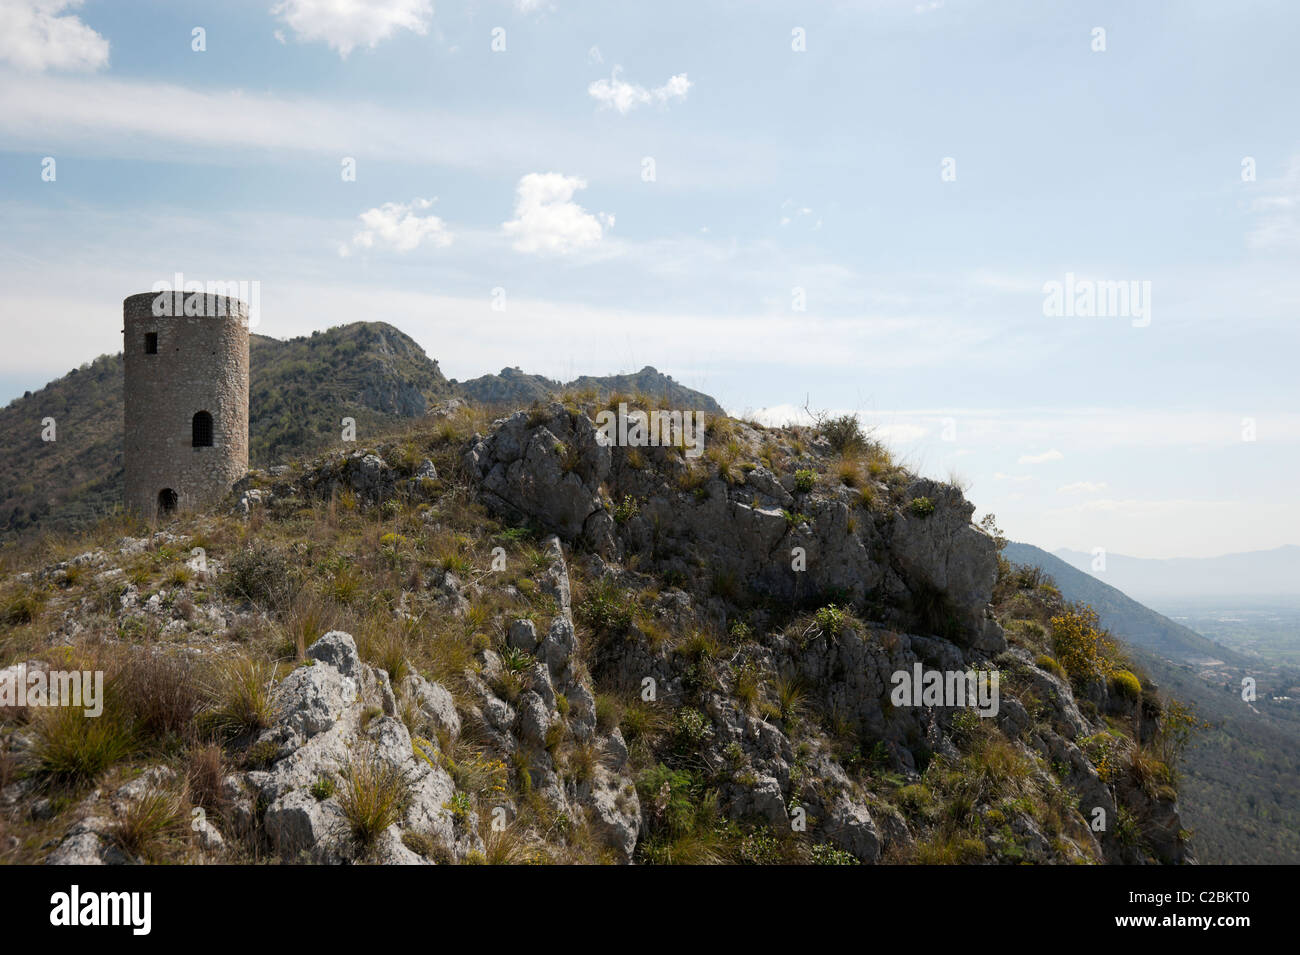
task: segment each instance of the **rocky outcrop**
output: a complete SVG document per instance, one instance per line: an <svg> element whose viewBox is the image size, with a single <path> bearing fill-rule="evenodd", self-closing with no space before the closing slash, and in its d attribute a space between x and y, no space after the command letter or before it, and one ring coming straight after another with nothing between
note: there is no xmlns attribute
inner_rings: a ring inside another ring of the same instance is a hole
<svg viewBox="0 0 1300 955"><path fill-rule="evenodd" d="M571 586L560 540L553 536L543 543L548 564L542 575L543 585L556 600L557 614L542 633L531 620L515 620L508 629L507 644L533 661L516 674L520 679L506 680L506 663L491 649L480 652L481 677L469 681L475 700L467 716L479 734L488 740L494 752L526 768L529 788L540 796L555 817L572 820L582 818L615 861L631 862L640 826L640 804L629 770L627 749L619 730L598 728L591 679L579 662L577 639L570 598ZM518 809L512 800L504 803L512 819Z"/></svg>
<svg viewBox="0 0 1300 955"><path fill-rule="evenodd" d="M891 611L894 622L916 624L904 617L918 605L941 601L942 625L954 624L950 635L991 653L1006 646L987 611L996 572L996 548L990 536L970 522L974 508L955 487L923 479L911 481L898 504L868 507L860 494L847 487L801 487L795 474L779 478L766 467L738 468L730 480L710 475L706 462L694 464L677 449L605 447L591 418L556 403L543 410L516 413L498 422L487 436L476 436L464 458L466 469L477 481L487 502L504 514L538 524L574 544L581 543L608 558L621 559L633 555L665 576L715 586L736 587L792 604L825 598L845 600L861 609ZM761 436L741 424L738 438L756 458ZM907 505L918 498L930 503L922 513ZM633 507L616 516L615 502L633 502Z"/></svg>
<svg viewBox="0 0 1300 955"><path fill-rule="evenodd" d="M388 769L402 779L404 809L399 819L380 833L373 850L381 861L416 863L426 861L403 846L403 835L412 831L440 846L446 858L460 859L483 848L474 813L459 822L449 807L457 792L450 775L439 765L437 742L422 739L418 750L397 711L397 701L385 672L361 663L352 636L336 630L321 637L308 650L309 665L301 666L277 685L275 693L278 715L275 725L262 733L255 745L275 748L277 754L268 767L227 781L246 829L259 828L270 848L281 858L330 863L368 858L354 836L343 802L350 778L361 772L381 776ZM416 707L438 709L446 691L426 681L406 681Z"/></svg>

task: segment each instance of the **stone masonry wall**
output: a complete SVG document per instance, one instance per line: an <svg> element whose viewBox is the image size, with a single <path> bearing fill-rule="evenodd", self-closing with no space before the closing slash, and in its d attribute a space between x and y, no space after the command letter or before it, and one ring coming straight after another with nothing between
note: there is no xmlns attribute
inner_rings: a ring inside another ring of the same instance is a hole
<svg viewBox="0 0 1300 955"><path fill-rule="evenodd" d="M215 503L248 471L249 341L246 304L236 299L207 294L142 293L124 299L125 414L124 418L125 506L151 519L159 514L159 492L169 488L177 494L179 510L203 509ZM198 411L207 411L213 418L213 447L192 447L192 419ZM155 315L155 302L162 294L173 314ZM146 354L146 334L158 334L157 354Z"/></svg>

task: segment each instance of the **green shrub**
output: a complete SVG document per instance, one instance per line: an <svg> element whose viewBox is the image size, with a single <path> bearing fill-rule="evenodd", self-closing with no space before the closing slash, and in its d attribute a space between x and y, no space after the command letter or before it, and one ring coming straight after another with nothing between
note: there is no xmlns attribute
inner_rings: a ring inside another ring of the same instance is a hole
<svg viewBox="0 0 1300 955"><path fill-rule="evenodd" d="M820 433L827 439L833 450L839 453L863 451L867 446L868 440L856 415L848 414L824 421L819 428Z"/></svg>
<svg viewBox="0 0 1300 955"><path fill-rule="evenodd" d="M602 579L590 588L576 607L576 615L580 622L599 632L623 633L632 625L634 608L632 594L620 589L612 580Z"/></svg>
<svg viewBox="0 0 1300 955"><path fill-rule="evenodd" d="M816 472L811 469L799 469L795 471L794 480L794 487L797 492L802 493L807 493L811 491L816 484L817 476Z"/></svg>
<svg viewBox="0 0 1300 955"><path fill-rule="evenodd" d="M828 843L818 843L811 847L812 862L817 865L859 865L860 861L849 852L836 848Z"/></svg>
<svg viewBox="0 0 1300 955"><path fill-rule="evenodd" d="M1137 676L1127 669L1120 669L1110 674L1108 682L1111 694L1129 700L1141 699L1142 693L1141 683Z"/></svg>
<svg viewBox="0 0 1300 955"><path fill-rule="evenodd" d="M1113 648L1100 627L1098 615L1094 609L1086 605L1078 605L1051 619L1053 650L1056 658L1073 680L1087 680L1099 675L1107 675L1111 670L1110 656L1113 652Z"/></svg>
<svg viewBox="0 0 1300 955"><path fill-rule="evenodd" d="M816 627L824 635L833 637L839 635L843 630L847 621L846 611L832 603L817 610L814 616Z"/></svg>
<svg viewBox="0 0 1300 955"><path fill-rule="evenodd" d="M636 516L639 509L639 505L636 499L630 495L625 495L623 501L613 509L613 517L616 523L621 525L626 523Z"/></svg>
<svg viewBox="0 0 1300 955"><path fill-rule="evenodd" d="M909 503L909 509L914 516L921 518L927 517L933 514L935 510L935 505L933 501L927 497L921 496L912 499Z"/></svg>
<svg viewBox="0 0 1300 955"><path fill-rule="evenodd" d="M233 555L229 560L224 588L229 595L263 605L273 607L287 602L295 590L289 562L285 556L269 547L260 544L256 544Z"/></svg>
<svg viewBox="0 0 1300 955"><path fill-rule="evenodd" d="M1067 679L1067 675L1063 667L1053 658L1045 654L1042 654L1037 657L1035 662L1038 667L1062 679Z"/></svg>
<svg viewBox="0 0 1300 955"><path fill-rule="evenodd" d="M324 774L319 776L312 784L309 791L313 797L318 801L323 801L333 796L337 788L337 784L333 776Z"/></svg>

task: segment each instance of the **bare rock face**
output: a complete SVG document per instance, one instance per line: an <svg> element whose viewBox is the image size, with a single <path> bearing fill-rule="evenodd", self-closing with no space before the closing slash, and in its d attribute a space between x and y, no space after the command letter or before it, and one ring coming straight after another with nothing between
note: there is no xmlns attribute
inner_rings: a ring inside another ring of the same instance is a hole
<svg viewBox="0 0 1300 955"><path fill-rule="evenodd" d="M581 544L607 558L618 559L634 554L660 572L675 577L720 580L781 601L797 602L828 593L859 607L884 603L905 609L941 601L936 620L926 621L949 636L993 654L1005 647L1001 632L986 614L996 573L996 544L970 521L974 508L955 486L914 478L895 505L870 509L848 488L823 486L801 490L789 475L781 479L762 465L733 475L730 481L706 476L689 491L683 489L683 476L706 467L667 447L630 449L604 446L590 417L555 403L541 412L518 412L497 422L488 436L476 436L463 458L468 472L477 480L485 500L497 511L541 525L571 544ZM927 508L908 506L920 498Z"/></svg>
<svg viewBox="0 0 1300 955"><path fill-rule="evenodd" d="M476 699L468 718L479 738L486 738L497 755L525 762L532 788L558 817L587 820L601 845L619 862L631 862L641 824L639 799L629 771L627 748L617 728L606 731L597 726L595 702L588 675L577 660L578 643L570 606L571 585L560 539L552 536L543 543L549 563L542 575L547 590L556 596L558 613L543 636L529 620L516 620L508 629L507 641L512 648L531 654L535 661L527 668L519 695L510 703L498 696L495 688L504 685L502 660L489 649L480 653L482 678L469 681ZM549 750L552 740L567 736L590 756L588 772L562 772ZM512 818L517 808L508 800L505 807ZM562 698L568 713L560 712Z"/></svg>
<svg viewBox="0 0 1300 955"><path fill-rule="evenodd" d="M467 469L480 480L483 493L500 510L530 517L570 542L599 533L597 528L588 526L589 521L604 513L598 489L609 473L610 449L597 442L595 428L586 416L572 414L556 403L539 419L522 410L499 422L489 436L475 440L463 458Z"/></svg>
<svg viewBox="0 0 1300 955"><path fill-rule="evenodd" d="M278 747L279 754L267 768L227 782L248 824L254 824L258 805L265 806L259 822L269 848L286 861L304 859L322 864L353 861L424 862L402 844L408 831L435 842L454 860L483 849L474 818L458 821L449 808L457 793L451 777L435 761L437 743L423 738L418 749L402 720L396 717L396 701L385 672L362 663L351 635L334 630L318 639L307 651L312 664L299 667L275 688L278 719L260 738L257 745ZM359 766L377 775L388 769L401 777L405 805L400 819L365 852L356 843L343 802L343 792ZM408 677L402 688L416 708L455 735L460 729L448 691L421 678Z"/></svg>

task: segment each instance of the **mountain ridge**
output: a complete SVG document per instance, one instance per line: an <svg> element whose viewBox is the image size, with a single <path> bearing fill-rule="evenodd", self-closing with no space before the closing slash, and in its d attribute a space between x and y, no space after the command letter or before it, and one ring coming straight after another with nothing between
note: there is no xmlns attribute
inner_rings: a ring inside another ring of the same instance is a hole
<svg viewBox="0 0 1300 955"><path fill-rule="evenodd" d="M1286 544L1273 548L1233 553L1201 558L1139 558L1113 553L1105 554L1105 569L1092 574L1144 603L1165 600L1211 600L1224 597L1288 597L1300 600L1300 545ZM1060 547L1052 555L1086 573L1091 573L1093 555Z"/></svg>
<svg viewBox="0 0 1300 955"><path fill-rule="evenodd" d="M413 338L387 322L359 321L287 339L250 335L250 467L263 467L327 449L340 441L344 418L352 418L361 441L425 414L433 404L455 396L486 404L526 404L549 399L556 392L580 385L603 396L614 392L645 393L719 415L725 413L713 398L682 386L649 366L632 375L582 376L568 386L514 370L522 385L499 376L484 376L464 385L444 378L438 363ZM122 491L123 360L120 353L99 357L0 408L0 540L38 528L65 532L88 527L120 506ZM42 441L43 420L55 419L55 441Z"/></svg>
<svg viewBox="0 0 1300 955"><path fill-rule="evenodd" d="M662 399L669 408L685 410L695 409L713 416L725 415L725 410L712 397L682 385L648 364L637 372L603 376L581 375L566 384L540 375L524 373L517 367L507 367L497 374L488 374L461 382L453 380L452 384L463 397L484 404L512 404L516 406L537 401L545 401L566 393L593 391L599 399L618 392L632 396L640 394Z"/></svg>

